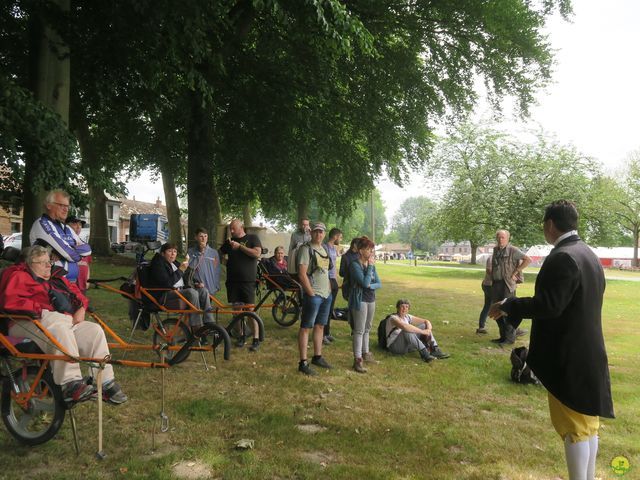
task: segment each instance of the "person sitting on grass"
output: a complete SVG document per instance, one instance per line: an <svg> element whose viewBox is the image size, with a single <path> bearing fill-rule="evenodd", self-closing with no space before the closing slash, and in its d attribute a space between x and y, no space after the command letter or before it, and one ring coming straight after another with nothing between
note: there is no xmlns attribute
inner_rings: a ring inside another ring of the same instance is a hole
<svg viewBox="0 0 640 480"><path fill-rule="evenodd" d="M0 280L0 309L13 313L35 314L44 328L50 333L71 356L103 359L110 355L104 331L98 324L85 320L85 314L89 301L80 291L76 284L68 281L64 276L65 272L62 268L53 266L48 248L38 245L25 249L23 255L24 261L5 269ZM54 382L62 387L63 398L66 404L72 404L92 398L95 393L94 387L83 379L79 363L55 360L51 362ZM44 353L59 355L63 354L59 350L31 320L16 320L9 324L9 335L16 337L25 337L33 340ZM112 365L106 363L103 373L103 400L112 404L121 404L129 400L115 380Z"/></svg>
<svg viewBox="0 0 640 480"><path fill-rule="evenodd" d="M409 315L410 302L405 299L399 299L396 304L397 313L390 316L386 324L387 349L392 353L397 354L405 354L414 351L418 351L423 361L430 362L435 359L445 359L450 356L440 349L433 335L432 329L432 325L430 321L413 315Z"/></svg>

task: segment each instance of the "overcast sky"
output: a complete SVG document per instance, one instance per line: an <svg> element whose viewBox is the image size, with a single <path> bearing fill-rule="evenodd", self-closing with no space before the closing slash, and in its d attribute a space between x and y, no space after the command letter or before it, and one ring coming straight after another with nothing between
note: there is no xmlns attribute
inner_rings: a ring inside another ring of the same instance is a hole
<svg viewBox="0 0 640 480"><path fill-rule="evenodd" d="M574 0L574 15L570 23L554 17L549 23L548 33L556 55L556 66L552 85L537 95L538 105L531 108L531 118L526 124L513 122L508 113L509 121L505 122L509 129L540 128L563 144L572 144L582 153L598 160L608 169L616 169L629 153L640 148L637 119L640 112L640 66L638 51L640 44L640 0ZM431 190L420 174L416 172L412 183L401 188L382 180L379 185L389 220L405 198L412 196L430 195ZM153 184L146 175L137 181L129 183L129 198L135 195L137 200L154 201L158 197L164 199L161 182ZM480 106L477 115L487 116Z"/></svg>

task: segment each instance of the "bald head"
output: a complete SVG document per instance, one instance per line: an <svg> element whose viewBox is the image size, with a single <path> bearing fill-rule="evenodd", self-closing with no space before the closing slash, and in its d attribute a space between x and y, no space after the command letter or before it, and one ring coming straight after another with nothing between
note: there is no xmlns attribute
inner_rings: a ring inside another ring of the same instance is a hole
<svg viewBox="0 0 640 480"><path fill-rule="evenodd" d="M237 238L243 237L245 234L243 222L238 219L233 219L230 223L229 227L231 234L232 237Z"/></svg>

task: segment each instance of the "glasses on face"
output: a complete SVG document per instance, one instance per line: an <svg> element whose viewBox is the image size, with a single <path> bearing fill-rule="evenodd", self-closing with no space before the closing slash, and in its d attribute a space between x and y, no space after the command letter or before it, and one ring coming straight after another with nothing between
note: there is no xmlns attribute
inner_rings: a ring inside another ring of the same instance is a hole
<svg viewBox="0 0 640 480"><path fill-rule="evenodd" d="M37 265L52 266L56 263L54 261L50 260L44 260L40 261L33 261L32 264Z"/></svg>
<svg viewBox="0 0 640 480"><path fill-rule="evenodd" d="M69 209L70 207L70 205L68 204L64 204L56 202L51 202L55 205L63 209Z"/></svg>

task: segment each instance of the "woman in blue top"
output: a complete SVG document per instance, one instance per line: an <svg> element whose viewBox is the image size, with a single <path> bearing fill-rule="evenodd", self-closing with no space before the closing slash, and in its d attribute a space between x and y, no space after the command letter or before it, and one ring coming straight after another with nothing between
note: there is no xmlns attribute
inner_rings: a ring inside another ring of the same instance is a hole
<svg viewBox="0 0 640 480"><path fill-rule="evenodd" d="M381 283L375 268L375 260L374 243L364 236L358 243L358 258L349 265L349 275L351 287L348 303L353 323L352 339L354 358L354 370L359 373L363 373L367 371L362 361L373 362L373 356L369 349L369 335L372 325L372 321L375 311L375 290L381 287Z"/></svg>

